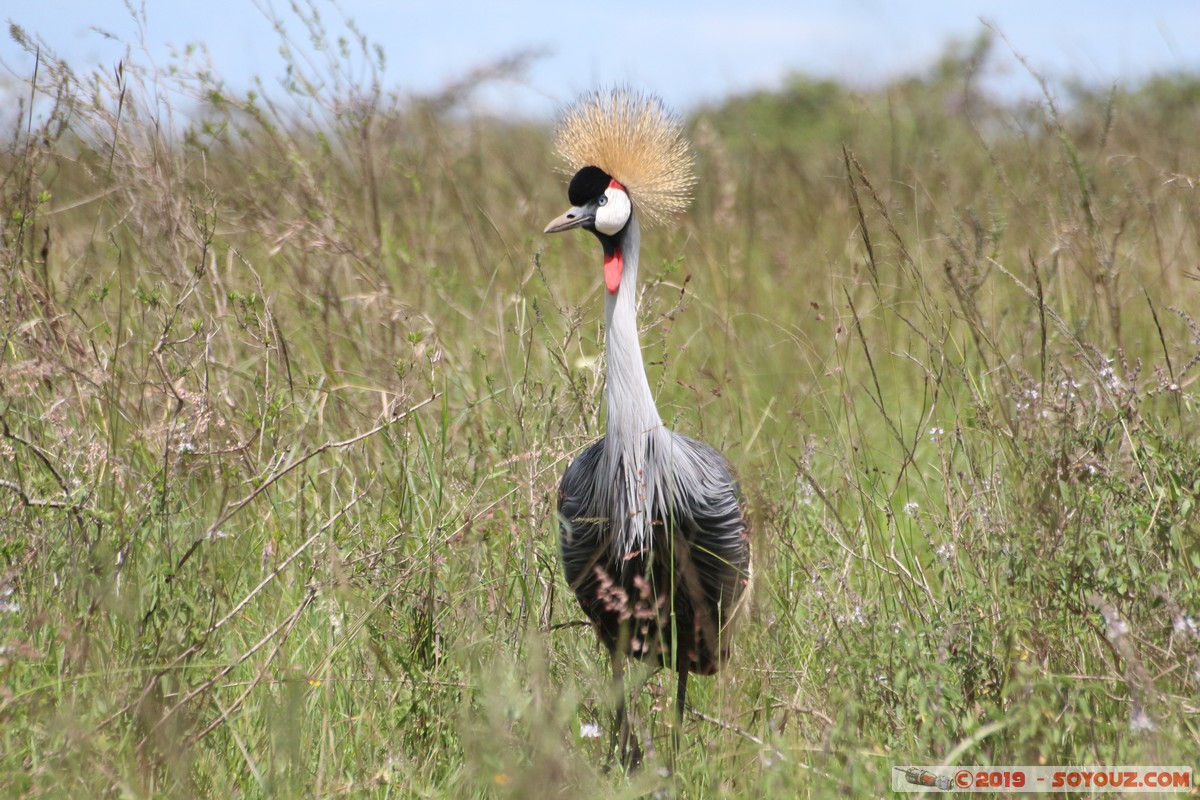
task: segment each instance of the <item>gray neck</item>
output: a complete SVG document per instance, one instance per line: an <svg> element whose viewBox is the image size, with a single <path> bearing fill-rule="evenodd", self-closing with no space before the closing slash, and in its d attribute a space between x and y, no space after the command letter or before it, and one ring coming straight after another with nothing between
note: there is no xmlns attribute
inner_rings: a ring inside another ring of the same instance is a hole
<svg viewBox="0 0 1200 800"><path fill-rule="evenodd" d="M637 318L637 273L640 244L640 227L635 213L630 219L622 239L623 271L618 291L606 297L606 387L607 427L601 464L603 513L618 526L611 545L618 564L624 565L623 554L649 550L652 542L650 521L653 501L666 499L668 472L663 461L671 454L671 435L662 424L647 379L640 346Z"/></svg>
<svg viewBox="0 0 1200 800"><path fill-rule="evenodd" d="M622 238L623 270L618 292L606 295L606 358L607 450L619 446L622 450L644 444L645 437L663 427L649 385L641 352L637 318L637 278L640 243L640 228L636 214L632 214Z"/></svg>

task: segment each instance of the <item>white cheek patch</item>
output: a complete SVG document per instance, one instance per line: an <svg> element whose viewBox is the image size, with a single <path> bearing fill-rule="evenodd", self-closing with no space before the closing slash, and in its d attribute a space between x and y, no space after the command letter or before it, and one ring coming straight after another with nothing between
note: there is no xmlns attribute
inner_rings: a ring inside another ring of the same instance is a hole
<svg viewBox="0 0 1200 800"><path fill-rule="evenodd" d="M631 202L627 193L620 189L611 186L604 192L608 202L597 209L594 225L596 230L607 235L615 235L625 226L629 219L631 212Z"/></svg>

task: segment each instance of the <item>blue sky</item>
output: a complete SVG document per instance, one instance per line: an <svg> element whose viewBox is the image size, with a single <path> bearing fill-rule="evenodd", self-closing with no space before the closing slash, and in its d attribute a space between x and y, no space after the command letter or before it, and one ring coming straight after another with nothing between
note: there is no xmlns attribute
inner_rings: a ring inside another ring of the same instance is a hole
<svg viewBox="0 0 1200 800"><path fill-rule="evenodd" d="M524 82L495 87L476 101L494 110L549 115L560 103L593 86L623 81L658 93L680 110L746 89L775 86L794 70L868 85L928 66L949 39L974 37L982 28L981 18L993 22L1032 66L1054 81L1074 77L1101 84L1132 81L1158 71L1200 70L1200 1L1186 0L1155 2L1051 0L933 0L901 3L870 0L819 3L747 0L739 4L703 0L558 2L385 2L381 0L345 0L340 7L387 54L386 87L404 92L427 92L479 65L525 48L544 48L547 54L534 62ZM274 86L283 69L277 39L261 9L273 5L288 22L289 31L303 41L303 28L281 0L207 0L200 2L145 0L145 42L147 54L162 66L169 62L171 50L191 42L205 42L218 73L233 87L245 88L254 74ZM10 5L3 18L43 37L49 46L79 69L95 64L110 69L125 53L125 45L97 33L96 27L136 45L139 30L122 0L51 0ZM987 81L998 92L1033 94L1035 85L1003 44ZM0 43L2 72L26 78L32 64L6 35ZM334 7L322 0L316 5L335 31L341 27Z"/></svg>

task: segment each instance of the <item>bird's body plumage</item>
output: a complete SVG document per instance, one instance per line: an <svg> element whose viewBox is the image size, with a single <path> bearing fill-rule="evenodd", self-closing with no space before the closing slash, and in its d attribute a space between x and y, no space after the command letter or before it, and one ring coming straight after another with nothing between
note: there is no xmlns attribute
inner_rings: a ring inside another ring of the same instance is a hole
<svg viewBox="0 0 1200 800"><path fill-rule="evenodd" d="M679 672L677 711L682 716L688 673L713 674L727 661L733 624L746 597L750 576L750 540L737 486L728 463L714 448L667 429L661 420L645 373L637 326L637 272L641 233L639 212L658 222L686 207L692 183L692 158L676 122L656 99L617 90L590 95L568 110L559 129L558 150L575 172L567 192L573 207L545 228L548 233L583 227L598 238L604 252L607 433L570 463L560 484L558 506L564 572L582 607L613 657L614 677L620 683L625 656L671 667ZM617 711L624 760L637 761L625 746L630 737L621 696Z"/></svg>
<svg viewBox="0 0 1200 800"><path fill-rule="evenodd" d="M748 580L749 569L746 530L734 481L722 456L709 446L670 431L657 443L648 442L644 461L669 461L666 471L676 473L661 487L642 486L623 460L606 464L606 438L595 443L571 463L560 484L559 505L564 572L581 605L610 651L703 675L713 675L729 658L728 627ZM595 477L607 473L606 466L615 469L608 483L615 491L604 493ZM627 494L642 495L631 508ZM665 443L666 459L655 450ZM684 475L701 476L699 481L688 480ZM613 524L612 519L624 520L626 525Z"/></svg>

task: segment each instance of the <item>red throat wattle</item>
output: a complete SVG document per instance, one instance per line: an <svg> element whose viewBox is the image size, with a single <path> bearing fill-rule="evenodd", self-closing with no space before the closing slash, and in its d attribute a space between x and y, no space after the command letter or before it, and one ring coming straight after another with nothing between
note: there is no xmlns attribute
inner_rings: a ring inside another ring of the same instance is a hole
<svg viewBox="0 0 1200 800"><path fill-rule="evenodd" d="M606 288L609 294L616 294L620 284L623 268L623 259L621 251L617 249L610 255L605 253L604 262L604 272Z"/></svg>

